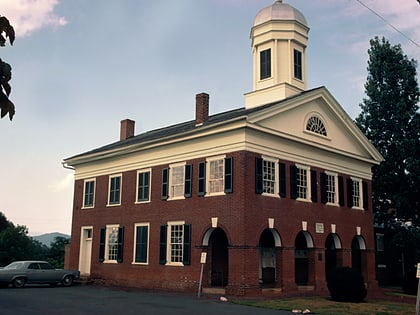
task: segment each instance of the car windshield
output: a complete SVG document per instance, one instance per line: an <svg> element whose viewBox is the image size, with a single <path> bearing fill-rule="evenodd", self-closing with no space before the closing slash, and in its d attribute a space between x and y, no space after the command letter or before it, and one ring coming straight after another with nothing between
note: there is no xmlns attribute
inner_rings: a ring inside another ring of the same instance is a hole
<svg viewBox="0 0 420 315"><path fill-rule="evenodd" d="M14 262L10 264L3 268L6 269L18 269L22 267L23 265L23 263L19 262Z"/></svg>

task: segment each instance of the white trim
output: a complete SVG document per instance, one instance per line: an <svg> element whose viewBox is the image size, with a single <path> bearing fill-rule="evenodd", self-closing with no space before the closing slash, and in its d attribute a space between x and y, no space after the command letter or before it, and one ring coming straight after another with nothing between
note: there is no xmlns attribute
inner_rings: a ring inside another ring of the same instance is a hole
<svg viewBox="0 0 420 315"><path fill-rule="evenodd" d="M148 265L149 263L150 235L150 223L148 222L146 223L135 223L134 226L134 232L133 251L133 257L132 264L135 265ZM137 262L135 261L136 253L136 247L137 231L137 227L146 227L148 228L147 233L147 255L146 262Z"/></svg>
<svg viewBox="0 0 420 315"><path fill-rule="evenodd" d="M224 183L225 175L225 161L226 155L220 155L216 156L208 157L206 159L206 191L205 196L207 197L214 196L218 196L225 195L225 181ZM221 160L223 164L223 174L222 178L223 182L223 187L221 191L214 192L210 192L210 175L211 170L210 163L215 161L219 161Z"/></svg>
<svg viewBox="0 0 420 315"><path fill-rule="evenodd" d="M81 209L91 209L95 207L96 189L96 178L88 178L84 180L83 185L83 192L82 205ZM85 201L86 187L86 183L88 182L94 182L93 200L92 206L85 206Z"/></svg>
<svg viewBox="0 0 420 315"><path fill-rule="evenodd" d="M111 224L105 226L105 242L104 255L104 259L103 263L117 264L118 263L117 260L110 260L108 259L109 255L109 232L110 230L115 228L119 229L121 225L117 224ZM117 247L118 245L118 231L117 233Z"/></svg>
<svg viewBox="0 0 420 315"><path fill-rule="evenodd" d="M135 204L150 203L151 201L151 194L152 186L151 188L152 178L152 168L147 168L143 169L137 170L136 175L136 189ZM147 173L148 171L149 175L149 191L148 196L149 196L148 200L144 200L140 201L138 199L139 195L138 197L139 175L139 174L143 173Z"/></svg>
<svg viewBox="0 0 420 315"><path fill-rule="evenodd" d="M296 163L295 165L297 169L305 170L306 172L306 198L301 198L298 196L299 194L298 190L297 193L297 197L296 199L297 201L312 202L311 189L311 167L306 165L298 164Z"/></svg>
<svg viewBox="0 0 420 315"><path fill-rule="evenodd" d="M359 206L352 206L352 209L359 210L364 210L364 206L363 202L364 198L363 193L363 181L361 178L351 177L353 187L352 188L352 192L354 188L354 182L358 182L359 184ZM353 200L353 197L354 191L351 197Z"/></svg>
<svg viewBox="0 0 420 315"><path fill-rule="evenodd" d="M280 198L279 191L279 180L280 182L279 173L279 159L270 156L262 155L263 163L265 161L274 163L275 170L274 171L274 193L270 193L264 192L261 194L264 196ZM263 179L263 186L264 184L264 177ZM264 169L263 172L264 174Z"/></svg>
<svg viewBox="0 0 420 315"><path fill-rule="evenodd" d="M182 246L184 247L184 237L185 229L184 224L185 226L185 221L168 221L167 224L167 240L166 257L167 257L166 261L166 265L169 266L184 266L183 262L172 262L171 259L171 232L172 226L182 225L183 229L182 236ZM184 251L183 253L184 248L182 250L183 255L184 255Z"/></svg>
<svg viewBox="0 0 420 315"><path fill-rule="evenodd" d="M109 207L120 206L122 201L122 194L123 182L122 173L118 173L120 174L115 174L109 175L108 185L107 204L106 206ZM119 177L120 177L120 181L119 198L119 203L110 203L111 184L111 179L115 178Z"/></svg>
<svg viewBox="0 0 420 315"><path fill-rule="evenodd" d="M177 162L179 163L174 163L169 165L168 172L168 201L173 200L178 200L185 199L184 193L185 187L185 168L186 162ZM173 196L172 185L173 187L173 168L183 167L183 177L182 181L183 181L182 187L183 185L183 190L182 195L178 196Z"/></svg>

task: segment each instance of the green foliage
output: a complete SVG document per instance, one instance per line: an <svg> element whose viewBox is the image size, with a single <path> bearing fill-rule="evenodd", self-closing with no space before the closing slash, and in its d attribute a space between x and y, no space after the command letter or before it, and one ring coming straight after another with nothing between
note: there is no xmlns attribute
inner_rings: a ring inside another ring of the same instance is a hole
<svg viewBox="0 0 420 315"><path fill-rule="evenodd" d="M15 108L14 104L10 101L9 97L11 92L11 87L9 83L11 79L12 75L11 70L12 70L11 65L7 63L0 59L0 117L2 118L8 114L11 121L15 113ZM15 38L15 32L13 26L11 26L7 18L3 16L0 16L0 47L6 46L5 45L8 37L10 45L13 45Z"/></svg>
<svg viewBox="0 0 420 315"><path fill-rule="evenodd" d="M365 85L366 97L360 105L362 111L355 121L359 127L382 154L386 160L373 168L373 202L376 222L385 226L399 225L408 221L412 222L416 226L420 226L419 210L420 200L420 141L420 117L418 104L420 96L419 88L416 76L416 61L405 56L399 44L393 46L384 38L380 39L376 37L370 41L367 81Z"/></svg>
<svg viewBox="0 0 420 315"><path fill-rule="evenodd" d="M345 267L337 267L328 275L327 284L332 300L343 302L362 302L366 298L367 292L364 282L363 276L359 270L355 268Z"/></svg>
<svg viewBox="0 0 420 315"><path fill-rule="evenodd" d="M21 260L48 260L55 268L63 268L64 264L64 248L66 244L69 244L70 239L62 237L56 237L53 243L48 247L40 242L32 238L27 235L28 231L25 226L15 226L12 222L8 221L4 214L0 211L0 266L4 266L14 261Z"/></svg>

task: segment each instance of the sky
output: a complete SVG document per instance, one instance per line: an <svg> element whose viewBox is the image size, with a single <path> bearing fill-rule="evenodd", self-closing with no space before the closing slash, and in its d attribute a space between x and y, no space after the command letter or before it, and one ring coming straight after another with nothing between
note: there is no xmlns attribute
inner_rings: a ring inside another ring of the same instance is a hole
<svg viewBox="0 0 420 315"><path fill-rule="evenodd" d="M210 93L210 115L245 106L244 94L252 90L252 57L250 31L255 17L259 10L272 4L274 0L50 0L0 0L0 15L6 16L14 27L17 35L14 45L0 48L0 57L12 66L12 92L10 96L16 107L16 113L12 122L6 117L0 120L0 211L16 225L25 225L31 235L55 232L70 234L73 202L73 172L61 166L64 159L119 140L120 121L127 118L136 120L136 134L194 119L195 95L202 92ZM369 40L377 36L386 38L393 44L400 44L405 54L420 61L420 4L415 0L283 0L304 13L310 28L307 55L307 69L308 89L324 85L353 119L359 114L366 80Z"/></svg>

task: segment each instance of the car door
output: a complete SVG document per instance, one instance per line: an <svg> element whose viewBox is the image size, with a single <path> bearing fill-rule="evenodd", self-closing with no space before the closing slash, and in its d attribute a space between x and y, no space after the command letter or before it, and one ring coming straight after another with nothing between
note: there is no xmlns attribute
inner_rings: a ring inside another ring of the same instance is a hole
<svg viewBox="0 0 420 315"><path fill-rule="evenodd" d="M35 283L39 282L42 276L40 268L38 263L30 263L27 268L27 273L26 271L27 278L27 282L30 283Z"/></svg>
<svg viewBox="0 0 420 315"><path fill-rule="evenodd" d="M49 263L45 262L41 262L40 264L39 262L40 270L42 275L42 279L40 279L40 281L48 283L53 282L59 282L60 280L60 276L59 274Z"/></svg>

